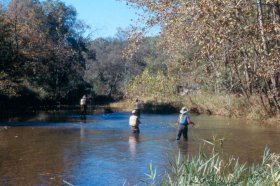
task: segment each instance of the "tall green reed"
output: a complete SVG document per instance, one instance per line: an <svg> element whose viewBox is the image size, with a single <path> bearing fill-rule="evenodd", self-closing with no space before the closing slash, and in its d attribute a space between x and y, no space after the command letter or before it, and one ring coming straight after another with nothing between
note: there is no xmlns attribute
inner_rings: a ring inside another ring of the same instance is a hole
<svg viewBox="0 0 280 186"><path fill-rule="evenodd" d="M206 151L204 147L200 148L199 152L194 157L183 157L180 152L176 157L169 160L170 166L168 170L159 183L155 183L156 177L156 171L154 171L150 163L150 172L148 175L150 182L144 182L148 185L178 186L199 185L230 185L245 186L249 185L270 186L280 186L280 154L271 153L268 147L265 147L262 161L258 164L250 166L239 163L238 159L232 157L225 159L217 149L217 144L222 144L223 140L215 138L211 142L204 140L204 144L210 144L213 148L210 153Z"/></svg>

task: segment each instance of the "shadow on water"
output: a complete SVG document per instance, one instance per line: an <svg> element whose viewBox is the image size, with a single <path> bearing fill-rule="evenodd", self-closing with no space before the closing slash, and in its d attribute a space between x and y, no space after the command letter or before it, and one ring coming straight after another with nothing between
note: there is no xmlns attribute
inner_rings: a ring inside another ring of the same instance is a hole
<svg viewBox="0 0 280 186"><path fill-rule="evenodd" d="M141 181L148 172L148 165L152 162L154 167L157 168L158 175L162 175L168 167L169 158L180 151L184 155L193 155L197 153L202 139L211 140L213 135L225 138L223 151L235 157L240 157L241 162L256 162L260 160L265 146L269 146L273 152L279 153L279 147L280 129L266 127L246 123L242 120L234 120L220 117L196 116L191 117L196 123L195 127L189 129L189 141L175 141L177 115L167 115L145 114L141 115L140 134L131 133L128 124L129 113L122 112L105 114L89 113L85 119L81 119L79 114L72 112L61 112L60 114L41 113L22 122L1 122L0 126L9 126L8 130L0 131L0 185L66 185L70 183L74 185L115 185L132 184L144 185Z"/></svg>

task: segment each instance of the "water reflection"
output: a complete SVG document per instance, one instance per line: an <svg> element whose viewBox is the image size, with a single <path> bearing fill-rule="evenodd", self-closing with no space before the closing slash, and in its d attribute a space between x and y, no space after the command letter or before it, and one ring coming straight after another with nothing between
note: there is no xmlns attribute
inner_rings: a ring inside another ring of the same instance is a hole
<svg viewBox="0 0 280 186"><path fill-rule="evenodd" d="M139 142L139 133L135 133L131 132L131 134L130 134L128 142L129 142L129 150L132 157L134 157L136 153L137 142L138 144Z"/></svg>
<svg viewBox="0 0 280 186"><path fill-rule="evenodd" d="M179 152L185 155L188 155L188 151L189 141L183 140L179 141L176 141L178 149L179 149Z"/></svg>
<svg viewBox="0 0 280 186"><path fill-rule="evenodd" d="M82 142L85 138L85 130L82 126L80 129L80 139Z"/></svg>
<svg viewBox="0 0 280 186"><path fill-rule="evenodd" d="M263 127L247 124L243 121L224 118L203 116L192 116L196 126L189 129L189 141L175 141L177 129L173 122L177 120L177 115L141 115L141 134L130 133L130 129L127 123L130 113L111 113L107 114L88 115L86 120L81 120L79 114L64 114L61 118L57 115L53 118L48 115L40 115L38 119L33 118L27 122L14 122L0 123L1 126L8 126L7 130L0 131L0 185L62 185L69 183L76 185L121 185L126 181L133 185L138 185L148 171L147 165L151 162L156 167L159 175L168 168L168 158L170 154L176 154L180 151L184 155L193 155L197 153L202 139L211 140L214 135L225 138L223 149L225 153L240 158L240 162L257 162L261 160L261 156L266 145L270 147L272 152L280 153L280 129Z"/></svg>
<svg viewBox="0 0 280 186"><path fill-rule="evenodd" d="M62 181L62 175L64 171L64 150L65 148L64 139L66 142L73 133L65 134L63 129L50 130L49 132L37 128L21 127L11 128L4 134L2 134L0 139L2 144L5 144L5 147L1 147L0 152L0 185L38 185L39 182L42 185L59 185Z"/></svg>

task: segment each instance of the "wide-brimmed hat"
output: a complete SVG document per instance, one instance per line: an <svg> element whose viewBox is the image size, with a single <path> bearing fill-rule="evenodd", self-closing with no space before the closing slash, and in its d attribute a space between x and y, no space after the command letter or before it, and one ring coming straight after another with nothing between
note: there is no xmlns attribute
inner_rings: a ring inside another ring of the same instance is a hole
<svg viewBox="0 0 280 186"><path fill-rule="evenodd" d="M181 114L184 114L188 112L188 109L186 107L182 107L182 109L180 111Z"/></svg>

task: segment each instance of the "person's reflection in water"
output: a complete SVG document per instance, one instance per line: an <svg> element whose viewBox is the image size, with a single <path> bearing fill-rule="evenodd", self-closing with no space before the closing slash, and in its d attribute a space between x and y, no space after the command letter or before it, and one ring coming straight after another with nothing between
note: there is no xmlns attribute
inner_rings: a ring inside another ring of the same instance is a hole
<svg viewBox="0 0 280 186"><path fill-rule="evenodd" d="M129 137L129 148L131 156L134 157L136 153L136 146L139 141L139 133L134 133L132 132Z"/></svg>
<svg viewBox="0 0 280 186"><path fill-rule="evenodd" d="M83 141L85 137L85 130L82 126L80 129L80 140Z"/></svg>
<svg viewBox="0 0 280 186"><path fill-rule="evenodd" d="M188 141L180 141L182 142L178 142L177 145L179 152L183 155L188 155L188 148L189 144Z"/></svg>
<svg viewBox="0 0 280 186"><path fill-rule="evenodd" d="M79 123L82 124L86 124L87 123L87 119L85 118L80 118Z"/></svg>
<svg viewBox="0 0 280 186"><path fill-rule="evenodd" d="M80 118L85 124L86 118L87 120L86 116L87 115L81 115Z"/></svg>
<svg viewBox="0 0 280 186"><path fill-rule="evenodd" d="M80 139L81 141L84 140L85 136L85 129L83 125L83 124L87 123L86 119L81 119L80 124Z"/></svg>

